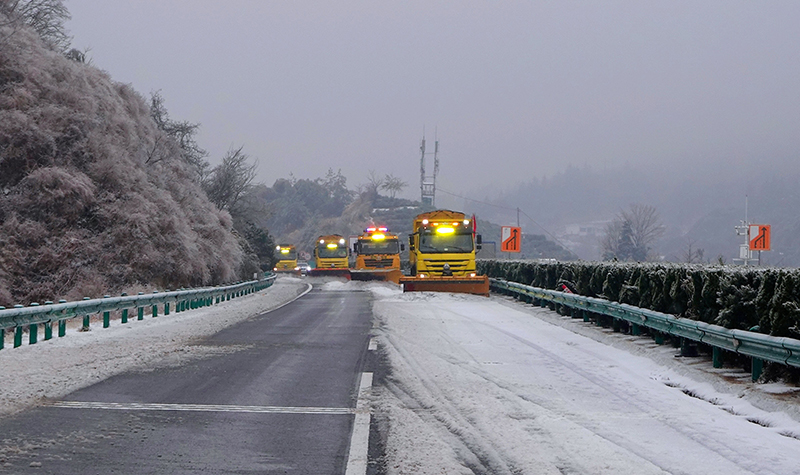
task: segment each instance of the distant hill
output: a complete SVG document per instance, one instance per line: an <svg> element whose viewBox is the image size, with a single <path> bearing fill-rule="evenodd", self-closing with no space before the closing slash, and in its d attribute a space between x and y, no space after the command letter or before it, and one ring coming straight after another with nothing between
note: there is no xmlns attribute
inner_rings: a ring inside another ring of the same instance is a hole
<svg viewBox="0 0 800 475"><path fill-rule="evenodd" d="M244 252L233 229L230 215L211 204L200 186L194 170L182 160L178 144L161 132L151 117L147 101L130 86L113 81L105 72L48 48L35 32L21 25L11 25L0 12L0 221L0 305L25 304L34 301L96 297L125 290L173 288L223 283L240 279Z"/></svg>
<svg viewBox="0 0 800 475"><path fill-rule="evenodd" d="M797 212L800 207L800 192L797 185L800 180L800 161L795 166L776 169L766 167L742 171L734 167L715 169L703 168L701 163L693 170L645 169L626 167L599 170L588 167L581 168L573 167L553 176L535 179L520 185L486 204L470 202L466 208L489 220L505 223L515 222L514 209L519 207L550 232L568 242L571 237L564 234L567 228L607 222L634 202L657 208L667 232L653 247L653 253L673 262L684 262L689 250L703 249L703 262L717 262L720 257L727 263L738 257L739 245L744 242L743 237L736 236L734 228L745 218L745 199L749 198L749 222L772 225L772 251L762 253L762 261L768 265L800 267L800 221ZM587 241L599 239L600 234L583 238L581 259L600 259L598 248ZM532 224L525 218L523 225Z"/></svg>

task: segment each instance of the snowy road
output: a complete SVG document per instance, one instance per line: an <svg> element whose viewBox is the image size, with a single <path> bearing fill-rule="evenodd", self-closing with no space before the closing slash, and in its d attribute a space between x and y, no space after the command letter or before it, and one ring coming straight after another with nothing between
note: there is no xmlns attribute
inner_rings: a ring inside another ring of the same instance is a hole
<svg viewBox="0 0 800 475"><path fill-rule="evenodd" d="M691 368L691 362L662 357L669 349L649 343L647 339L615 335L545 310L511 302L505 299L425 293L404 294L388 289L373 288L382 349L386 354L392 371L375 403L384 431L387 473L586 474L800 474L800 424L786 413L774 411L782 405L796 417L797 394L773 398L745 383L726 385L719 375ZM745 393L771 407L772 413L758 409L742 397Z"/></svg>
<svg viewBox="0 0 800 475"><path fill-rule="evenodd" d="M190 312L103 329L85 333L70 332L69 337L1 352L0 418L44 400L58 400L69 393L130 369L181 365L216 355L195 342L295 298L312 282L327 291L372 291L374 328L386 364L376 379L371 403L377 432L370 440L379 442L384 455L370 464L389 474L781 474L800 474L800 391L785 386L750 383L749 374L735 368L713 369L708 358L674 358L675 348L656 345L647 338L616 334L540 308L524 305L505 298L423 293L404 294L390 284L325 282L312 279L282 278L272 287L253 296ZM13 457L33 457L37 447L14 447ZM8 450L0 450L0 465L12 462Z"/></svg>

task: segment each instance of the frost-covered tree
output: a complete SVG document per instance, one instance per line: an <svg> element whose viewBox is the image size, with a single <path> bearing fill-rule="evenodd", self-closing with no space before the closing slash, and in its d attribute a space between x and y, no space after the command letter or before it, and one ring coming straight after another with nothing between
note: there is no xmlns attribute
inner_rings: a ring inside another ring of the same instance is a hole
<svg viewBox="0 0 800 475"><path fill-rule="evenodd" d="M206 159L208 153L197 144L195 137L201 124L184 121L175 121L171 119L164 103L164 97L157 91L151 93L150 109L151 117L161 131L179 147L182 159L192 166L197 172L200 180L205 179L208 172L209 165ZM148 152L148 163L158 161L163 157L164 143L157 139Z"/></svg>
<svg viewBox="0 0 800 475"><path fill-rule="evenodd" d="M397 177L392 174L388 174L384 177L381 189L385 190L389 192L391 198L395 198L396 194L404 189L408 184L408 183Z"/></svg>
<svg viewBox="0 0 800 475"><path fill-rule="evenodd" d="M608 260L613 259L622 260L643 261L647 260L652 244L665 233L665 227L661 224L659 215L655 207L641 204L632 204L628 209L621 212L606 226L605 232L600 241L603 258Z"/></svg>
<svg viewBox="0 0 800 475"><path fill-rule="evenodd" d="M242 199L252 188L257 168L257 162L250 163L250 157L243 151L243 146L237 149L231 148L223 158L222 163L213 169L211 171L203 182L203 187L212 203L216 205L218 209L233 212Z"/></svg>
<svg viewBox="0 0 800 475"><path fill-rule="evenodd" d="M322 206L323 215L330 216L337 216L341 214L345 207L351 203L353 199L353 193L347 188L346 181L346 177L342 174L341 169L334 173L333 169L329 169L325 178L320 181L322 185L328 194L328 201Z"/></svg>
<svg viewBox="0 0 800 475"><path fill-rule="evenodd" d="M15 26L21 23L31 27L40 37L47 46L55 51L65 53L69 48L71 39L64 24L72 17L64 4L63 0L0 0L0 12L6 16L6 21Z"/></svg>
<svg viewBox="0 0 800 475"><path fill-rule="evenodd" d="M384 179L377 174L375 170L368 170L367 180L364 184L359 186L359 193L363 194L370 197L378 197L378 191L383 187L384 183Z"/></svg>

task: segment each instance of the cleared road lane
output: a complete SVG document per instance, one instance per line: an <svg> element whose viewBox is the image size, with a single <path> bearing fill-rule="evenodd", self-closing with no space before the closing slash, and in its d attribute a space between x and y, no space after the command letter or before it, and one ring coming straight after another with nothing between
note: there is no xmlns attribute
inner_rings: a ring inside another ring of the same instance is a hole
<svg viewBox="0 0 800 475"><path fill-rule="evenodd" d="M5 465L0 464L0 472L69 474L108 473L272 473L327 474L344 473L354 417L359 380L366 359L371 323L370 293L313 291L289 305L235 325L197 344L211 348L205 358L177 366L121 374L78 391L49 406L29 410L0 421ZM15 459L12 447L21 447L28 456Z"/></svg>

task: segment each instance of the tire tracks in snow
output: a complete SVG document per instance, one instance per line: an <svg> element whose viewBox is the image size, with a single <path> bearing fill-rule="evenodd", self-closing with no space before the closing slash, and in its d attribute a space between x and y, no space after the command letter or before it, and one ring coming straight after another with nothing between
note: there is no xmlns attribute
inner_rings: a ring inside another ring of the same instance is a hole
<svg viewBox="0 0 800 475"><path fill-rule="evenodd" d="M710 451L746 473L777 473L762 466L754 466L745 454L736 453L722 442L670 418L645 400L637 399L602 376L568 361L551 351L496 324L466 315L450 299L440 304L433 299L426 299L426 307L436 306L437 321L435 339L441 341L440 352L435 346L430 350L422 344L411 330L406 337L402 332L389 333L389 328L381 329L393 366L407 366L387 384L388 390L422 419L437 424L450 438L463 464L475 473L515 474L519 473L544 473L565 474L590 473L597 467L583 464L561 444L551 441L549 430L557 423L560 433L564 427L577 436L575 440L588 440L592 437L603 441L591 443L613 446L613 452L621 452L626 458L639 461L641 472L616 472L610 467L604 467L604 473L680 473L663 465L645 450L637 450L626 438L605 430L584 414L567 410L555 400L523 390L519 385L507 381L482 368L483 364L448 333L445 321L466 322L475 327L474 334L489 336L490 332L528 348L549 363L553 372L563 371L570 373L603 394L615 404L622 404L632 412L629 419L653 420ZM513 409L501 415L514 420L516 414L526 420L524 426L539 447L532 447L540 458L535 472L531 472L529 460L518 460L518 450L510 450L506 442L495 438L502 436L482 419L464 396L456 393L447 383L459 375L460 370L491 385L498 404ZM391 301L394 313L409 301ZM407 319L415 318L413 306L402 310L408 313ZM444 376L431 374L432 365ZM375 313L387 327L386 316ZM587 358L598 358L583 348ZM409 380L402 378L406 373L414 377ZM432 335L425 335L430 344Z"/></svg>

